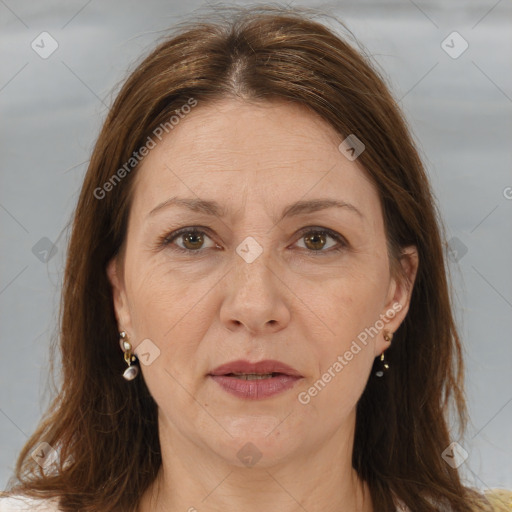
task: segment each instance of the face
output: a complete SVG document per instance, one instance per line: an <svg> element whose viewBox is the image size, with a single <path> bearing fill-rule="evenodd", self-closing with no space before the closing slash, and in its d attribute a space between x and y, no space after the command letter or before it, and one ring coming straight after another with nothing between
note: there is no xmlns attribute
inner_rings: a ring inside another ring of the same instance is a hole
<svg viewBox="0 0 512 512"><path fill-rule="evenodd" d="M407 313L411 287L391 275L381 208L377 191L356 160L350 161L337 149L342 139L329 125L302 107L283 103L250 104L235 100L224 100L215 104L199 105L148 153L137 173L124 250L120 258L111 261L108 268L119 329L126 331L139 358L143 377L159 408L160 429L171 439L180 439L235 465L242 465L239 449L258 450L261 466L303 455L336 436L350 437L355 418L355 406L365 387L374 359L390 345L384 339L384 331L395 332ZM218 380L209 374L219 366L237 360L276 360L294 369L299 378L279 376L259 381L226 376ZM412 247L401 264L413 280L418 262ZM320 200L337 201L339 205L319 209L299 203ZM238 395L228 391L221 382L238 389ZM252 390L260 395L244 398Z"/></svg>

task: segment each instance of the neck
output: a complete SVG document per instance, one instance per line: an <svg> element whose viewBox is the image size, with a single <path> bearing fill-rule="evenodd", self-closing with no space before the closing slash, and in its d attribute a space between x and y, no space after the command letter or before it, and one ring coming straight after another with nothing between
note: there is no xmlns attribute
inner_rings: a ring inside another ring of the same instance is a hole
<svg viewBox="0 0 512 512"><path fill-rule="evenodd" d="M159 431L163 462L156 479L144 494L139 504L138 512L219 512L227 510L241 510L252 512L264 510L286 512L308 511L313 512L372 512L373 508L368 487L358 476L351 464L353 441L353 427L347 437L347 429L337 432L320 446L294 454L285 460L275 460L264 465L260 462L248 467L224 458L189 439L159 416Z"/></svg>

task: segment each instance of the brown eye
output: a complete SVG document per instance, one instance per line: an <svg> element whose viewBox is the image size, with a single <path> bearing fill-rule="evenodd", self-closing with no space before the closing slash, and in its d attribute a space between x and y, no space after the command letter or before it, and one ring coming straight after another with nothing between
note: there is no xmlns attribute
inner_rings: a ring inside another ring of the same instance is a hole
<svg viewBox="0 0 512 512"><path fill-rule="evenodd" d="M313 230L309 229L308 231L303 231L300 240L304 240L304 247L310 252L316 255L323 255L327 253L331 253L333 251L338 251L347 247L347 244L343 237L337 233L326 229L317 229ZM331 243L331 245L327 245L330 238L337 243Z"/></svg>
<svg viewBox="0 0 512 512"><path fill-rule="evenodd" d="M172 246L173 249L187 253L201 253L206 239L211 239L204 231L193 228L185 228L169 234L162 240L161 244L165 246ZM212 241L210 247L214 247L216 245Z"/></svg>
<svg viewBox="0 0 512 512"><path fill-rule="evenodd" d="M204 238L200 232L191 232L180 237L183 242L184 248L190 250L199 249L204 242Z"/></svg>
<svg viewBox="0 0 512 512"><path fill-rule="evenodd" d="M321 250L325 246L327 237L326 237L325 233L315 232L310 235L304 236L305 244L308 248L314 250Z"/></svg>
<svg viewBox="0 0 512 512"><path fill-rule="evenodd" d="M195 227L187 227L173 232L161 238L159 244L160 247L167 246L173 250L187 254L202 254L206 248L221 248L206 233L203 229L199 229ZM341 251L347 248L348 244L343 236L331 230L324 228L311 229L305 227L299 240L304 240L304 250L309 254L316 256L322 256ZM210 240L210 246L205 246L206 240ZM329 242L330 239L335 242Z"/></svg>

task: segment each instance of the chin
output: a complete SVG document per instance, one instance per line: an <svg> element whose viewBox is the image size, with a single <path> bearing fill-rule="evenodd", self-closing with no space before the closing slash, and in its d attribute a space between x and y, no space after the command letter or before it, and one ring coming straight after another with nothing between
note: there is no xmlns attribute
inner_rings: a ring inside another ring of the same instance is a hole
<svg viewBox="0 0 512 512"><path fill-rule="evenodd" d="M296 432L291 432L286 426L282 419L273 416L249 416L245 417L239 417L231 423L227 422L220 422L231 436L226 433L219 439L208 442L212 449L225 459L228 464L240 467L271 467L284 462L303 446L305 440Z"/></svg>

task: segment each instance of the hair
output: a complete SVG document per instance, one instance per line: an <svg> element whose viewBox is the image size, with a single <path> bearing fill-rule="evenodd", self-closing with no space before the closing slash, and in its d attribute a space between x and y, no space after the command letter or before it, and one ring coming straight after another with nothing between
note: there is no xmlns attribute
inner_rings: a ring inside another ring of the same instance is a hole
<svg viewBox="0 0 512 512"><path fill-rule="evenodd" d="M133 158L158 132L171 118L195 101L200 106L231 97L253 102L282 101L301 105L329 123L343 139L353 133L366 145L357 160L375 185L381 201L392 272L398 272L402 247L416 245L420 262L408 312L386 354L391 368L383 379L375 378L373 371L358 403L352 465L367 484L379 512L395 512L397 498L415 512L484 510L486 505L477 491L464 486L458 473L440 455L451 442L448 417L453 409L459 430L464 432L467 416L463 387L464 376L461 344L454 319L442 224L429 181L405 118L365 49L351 45L348 28L345 40L314 17L327 14L311 9L268 5L241 8L220 9L176 25L129 75L112 105L93 150L72 223L60 306L58 339L62 361L62 384L36 429L19 454L9 491L36 497L59 497L62 511L134 511L142 495L156 477L162 461L157 428L157 407L142 377L128 383L121 376L126 365L119 347L119 335L106 266L113 257L122 256L137 164ZM42 441L50 444L60 454L51 471L42 469L30 455Z"/></svg>

